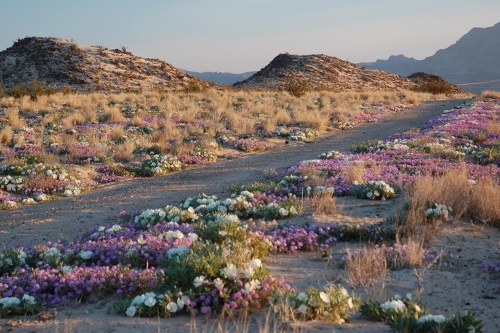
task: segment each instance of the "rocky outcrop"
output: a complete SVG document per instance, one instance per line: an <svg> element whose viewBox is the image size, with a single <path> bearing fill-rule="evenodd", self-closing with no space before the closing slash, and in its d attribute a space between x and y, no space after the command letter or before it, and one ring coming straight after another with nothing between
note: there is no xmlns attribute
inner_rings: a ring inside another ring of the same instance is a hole
<svg viewBox="0 0 500 333"><path fill-rule="evenodd" d="M81 45L69 40L60 38L26 37L17 41L9 48L0 53L0 83L8 90L20 85L30 84L34 79L56 90L66 87L80 91L96 91L103 90L116 92L123 91L139 91L156 90L175 91L198 90L212 85L185 73L165 62L158 59L148 59L135 56L124 48L111 50L101 46L89 46Z"/></svg>

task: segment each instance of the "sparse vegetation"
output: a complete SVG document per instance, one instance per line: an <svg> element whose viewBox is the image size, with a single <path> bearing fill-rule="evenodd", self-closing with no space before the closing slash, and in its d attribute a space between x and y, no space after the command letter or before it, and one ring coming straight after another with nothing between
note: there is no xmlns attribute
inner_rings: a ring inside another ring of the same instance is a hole
<svg viewBox="0 0 500 333"><path fill-rule="evenodd" d="M305 95L309 88L308 84L305 82L301 82L297 80L293 79L290 79L290 80L286 82L284 86L284 90L286 91L291 95L295 97L301 97Z"/></svg>

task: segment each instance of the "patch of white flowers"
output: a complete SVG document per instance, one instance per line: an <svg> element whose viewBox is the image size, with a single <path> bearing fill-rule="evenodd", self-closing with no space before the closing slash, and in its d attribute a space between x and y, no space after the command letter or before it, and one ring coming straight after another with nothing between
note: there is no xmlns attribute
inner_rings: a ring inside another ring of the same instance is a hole
<svg viewBox="0 0 500 333"><path fill-rule="evenodd" d="M330 151L326 153L323 153L318 156L319 159L333 159L337 157L341 157L342 155L342 153L338 151L334 150Z"/></svg>
<svg viewBox="0 0 500 333"><path fill-rule="evenodd" d="M169 155L153 155L150 159L144 160L141 164L141 169L145 169L150 171L152 175L157 176L163 175L174 171L178 171L182 169L182 164L177 157Z"/></svg>
<svg viewBox="0 0 500 333"><path fill-rule="evenodd" d="M0 176L0 188L9 192L17 192L21 190L25 187L26 179L25 177L19 176L15 176L7 175L5 176Z"/></svg>
<svg viewBox="0 0 500 333"><path fill-rule="evenodd" d="M385 200L391 198L395 196L395 190L388 184L383 181L372 181L374 180L365 182L363 186L364 186L363 190L365 198L373 200Z"/></svg>
<svg viewBox="0 0 500 333"><path fill-rule="evenodd" d="M426 210L426 215L429 220L440 220L444 222L448 221L449 215L452 211L452 208L445 205L434 203L431 207Z"/></svg>
<svg viewBox="0 0 500 333"><path fill-rule="evenodd" d="M403 312L406 310L406 306L402 300L398 299L394 299L381 304L380 305L381 308L385 310L392 310L396 312Z"/></svg>
<svg viewBox="0 0 500 333"><path fill-rule="evenodd" d="M417 323L421 325L427 322L429 322L442 323L446 321L446 317L442 315L433 315L429 314L421 317L417 320Z"/></svg>
<svg viewBox="0 0 500 333"><path fill-rule="evenodd" d="M34 297L27 294L24 294L20 300L18 297L5 297L0 299L0 305L4 308L10 308L14 307L19 306L22 304L20 303L31 305L35 305L36 301Z"/></svg>

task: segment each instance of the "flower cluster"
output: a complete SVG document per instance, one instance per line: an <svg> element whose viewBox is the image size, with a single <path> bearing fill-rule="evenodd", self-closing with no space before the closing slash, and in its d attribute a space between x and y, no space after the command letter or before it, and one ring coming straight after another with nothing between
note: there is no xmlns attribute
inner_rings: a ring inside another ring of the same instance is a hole
<svg viewBox="0 0 500 333"><path fill-rule="evenodd" d="M273 148L273 145L267 142L253 139L238 139L234 144L236 148L244 152L249 152L262 151L267 150Z"/></svg>
<svg viewBox="0 0 500 333"><path fill-rule="evenodd" d="M350 295L345 288L340 285L330 285L325 287L321 290L315 287L311 286L304 292L291 291L284 300L294 309L295 317L305 320L322 320L332 322L339 324L345 323L349 319L349 315L357 310L359 303L359 298L353 294Z"/></svg>
<svg viewBox="0 0 500 333"><path fill-rule="evenodd" d="M443 222L444 222L448 221L449 215L452 211L452 208L445 205L434 203L426 210L426 216L429 221L434 221L439 220Z"/></svg>
<svg viewBox="0 0 500 333"><path fill-rule="evenodd" d="M196 147L193 152L185 153L181 153L178 155L179 161L185 164L202 164L213 163L217 161L218 157L216 153L213 150L205 148Z"/></svg>
<svg viewBox="0 0 500 333"><path fill-rule="evenodd" d="M159 176L164 175L168 173L181 170L182 165L178 158L174 156L166 155L154 155L150 158L145 160L141 163L141 170L140 174L148 176Z"/></svg>
<svg viewBox="0 0 500 333"><path fill-rule="evenodd" d="M290 127L282 126L278 126L273 133L278 136L287 138L288 140L297 141L304 141L313 139L318 136L318 132L315 130L310 128Z"/></svg>
<svg viewBox="0 0 500 333"><path fill-rule="evenodd" d="M334 150L328 152L327 153L323 153L318 156L319 159L329 159L338 158L342 156L342 153L338 151Z"/></svg>
<svg viewBox="0 0 500 333"><path fill-rule="evenodd" d="M395 196L395 192L394 188L390 186L390 185L383 181L379 180L380 181L368 181L361 185L357 187L353 190L358 197L361 198L373 200L386 200L391 198Z"/></svg>
<svg viewBox="0 0 500 333"><path fill-rule="evenodd" d="M34 297L28 294L24 294L20 297L13 296L11 297L6 297L0 298L0 315L4 316L8 315L23 314L31 314L36 313L39 309L39 305L36 301Z"/></svg>
<svg viewBox="0 0 500 333"><path fill-rule="evenodd" d="M387 322L394 332L415 332L419 333L430 332L444 332L448 333L457 332L482 332L482 324L472 312L457 313L449 319L442 315L437 315L429 314L424 308L422 302L414 299L411 294L407 294L406 298L396 295L390 300L382 304L377 302L369 301L363 303L360 307L360 311L363 317L370 320Z"/></svg>

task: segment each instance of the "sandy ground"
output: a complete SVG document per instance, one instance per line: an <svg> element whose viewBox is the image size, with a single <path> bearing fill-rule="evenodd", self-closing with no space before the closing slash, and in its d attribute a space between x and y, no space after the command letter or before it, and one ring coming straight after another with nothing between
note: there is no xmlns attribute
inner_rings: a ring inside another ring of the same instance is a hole
<svg viewBox="0 0 500 333"><path fill-rule="evenodd" d="M318 154L332 149L347 150L351 145L370 139L382 139L393 133L420 126L428 118L456 105L458 101L442 101L428 104L415 110L375 124L367 124L348 131L336 131L323 136L313 144L298 143L260 154L251 154L244 157L152 179L126 181L77 197L11 211L0 211L0 242L5 245L39 243L60 238L71 239L88 228L113 222L119 210L141 209L161 207L167 204L178 204L181 199L202 192L226 196L228 185L263 179L265 169L278 169L301 160L316 158ZM500 281L478 270L477 266L480 261L497 259L500 251L500 230L464 223L454 226L446 226L431 245L461 255L459 267L444 270L435 265L427 269L393 271L385 281L385 287L374 290L355 290L357 294L383 300L395 294L418 293L430 312L448 315L465 310L475 311L485 324L484 332L500 332ZM68 304L35 316L0 319L0 331L31 332L156 332L211 332L238 331L232 324L220 327L217 319L178 317L166 319L144 318L128 318L107 313L114 299L110 297L81 304ZM339 269L335 262L346 250L349 244L337 244L332 253L333 260L324 260L319 253L271 256L265 261L274 275L284 277L288 283L299 288L312 284L319 286L345 281L345 270ZM383 202L369 202L352 198L338 199L342 212L333 216L315 216L308 213L290 220L291 223L317 222L373 223L383 220L400 206L400 199ZM300 330L311 332L390 332L388 325L368 322L356 315L350 324L341 326L319 322L293 323L286 327L277 327L275 331ZM252 331L258 331L265 321L265 312L251 316L242 326ZM423 281L418 281L417 275L423 276Z"/></svg>

